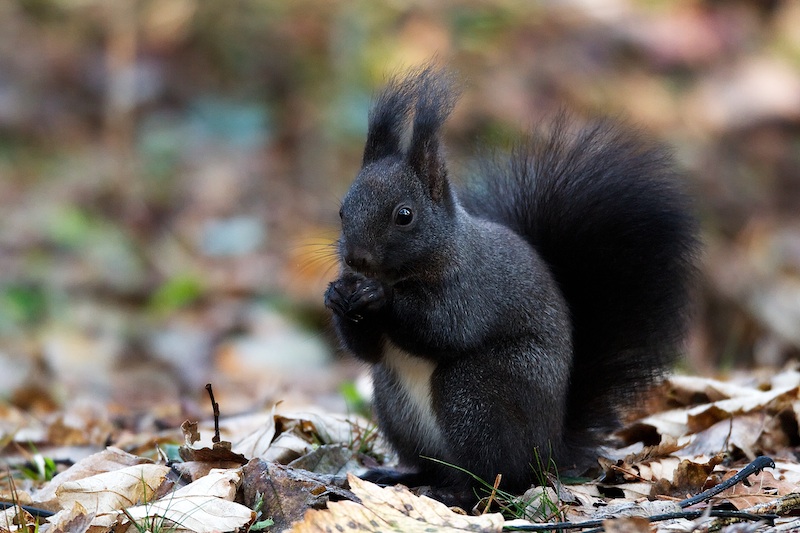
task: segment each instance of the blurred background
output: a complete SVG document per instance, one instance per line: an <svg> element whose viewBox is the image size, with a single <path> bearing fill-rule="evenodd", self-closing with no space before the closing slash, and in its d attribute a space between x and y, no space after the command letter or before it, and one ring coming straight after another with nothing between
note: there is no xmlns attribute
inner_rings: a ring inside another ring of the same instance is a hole
<svg viewBox="0 0 800 533"><path fill-rule="evenodd" d="M452 67L463 81L463 96L445 133L455 175L468 167L477 147L501 148L562 106L579 118L601 115L624 116L673 147L696 202L706 241L701 295L684 371L714 376L741 369L781 367L800 353L800 3L794 0L730 1L698 0L446 0L441 2L348 0L4 0L0 5L0 400L34 414L79 408L107 412L122 425L168 424L204 407L204 384L213 383L224 414L258 408L279 400L317 403L339 412L347 408L341 386L357 378L360 367L337 354L321 295L335 273L330 244L337 236L338 202L359 168L370 98L389 74L434 58Z"/></svg>

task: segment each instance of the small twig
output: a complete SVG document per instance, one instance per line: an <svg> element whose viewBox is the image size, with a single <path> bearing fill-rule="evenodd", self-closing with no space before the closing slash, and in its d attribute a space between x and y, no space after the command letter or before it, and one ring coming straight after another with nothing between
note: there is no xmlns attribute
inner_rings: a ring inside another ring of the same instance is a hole
<svg viewBox="0 0 800 533"><path fill-rule="evenodd" d="M502 478L502 474L497 473L496 477L494 482L492 491L484 508L482 514L486 513L488 511L492 504L498 489L500 483Z"/></svg>
<svg viewBox="0 0 800 533"><path fill-rule="evenodd" d="M219 407L218 403L215 401L211 384L210 383L206 385L206 389L208 392L212 406L213 411L214 423L214 428L215 432L211 442L215 443L219 443L221 441L219 425L219 418L220 414Z"/></svg>
<svg viewBox="0 0 800 533"><path fill-rule="evenodd" d="M701 510L661 514L646 517L651 523L674 519L695 519L705 515L720 518L735 518L754 521L765 520L771 525L778 516L773 514L758 515L741 511L719 510L713 510L709 512ZM592 520L581 522L566 522L512 526L504 526L504 531L547 531L563 529L579 529L594 528L583 533L598 533L604 531L602 525L604 521L615 517Z"/></svg>
<svg viewBox="0 0 800 533"><path fill-rule="evenodd" d="M760 456L727 480L695 496L678 502L681 509L707 500L728 488L741 482L749 476L757 473L766 468L775 468L775 463L770 457ZM756 514L744 511L714 510L698 510L696 511L684 511L651 516L646 518L651 522L682 518L687 519L695 519L705 515L717 518L735 518L741 520L767 520L771 526L778 515L776 514ZM578 529L594 528L583 533L598 533L604 531L602 525L603 519L580 522L566 522L504 527L504 530L513 531L547 531L573 528Z"/></svg>
<svg viewBox="0 0 800 533"><path fill-rule="evenodd" d="M631 470L627 470L621 467L612 464L611 469L612 470L616 471L631 477L639 481L647 481L644 477L638 474Z"/></svg>
<svg viewBox="0 0 800 533"><path fill-rule="evenodd" d="M707 500L730 487L735 485L741 482L749 476L753 474L757 474L765 468L775 468L775 463L769 456L760 456L727 480L697 495L683 500L677 503L682 509Z"/></svg>

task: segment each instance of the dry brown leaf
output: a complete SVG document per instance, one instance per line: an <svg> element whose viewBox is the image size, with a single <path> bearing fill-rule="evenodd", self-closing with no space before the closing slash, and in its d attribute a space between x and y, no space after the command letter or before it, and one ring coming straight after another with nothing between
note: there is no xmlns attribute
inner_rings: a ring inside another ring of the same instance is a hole
<svg viewBox="0 0 800 533"><path fill-rule="evenodd" d="M687 412L687 428L692 433L696 433L711 426L718 421L726 419L734 415L746 414L758 410L768 409L774 413L790 406L799 399L800 388L793 387L788 389L777 389L742 397L725 400L694 408Z"/></svg>
<svg viewBox="0 0 800 533"><path fill-rule="evenodd" d="M311 452L293 461L289 465L290 467L310 471L321 474L340 475L344 475L348 472L354 472L363 468L357 460L357 453L343 445L321 445L320 446Z"/></svg>
<svg viewBox="0 0 800 533"><path fill-rule="evenodd" d="M181 431L183 435L184 439L184 446L190 447L196 442L200 440L200 433L198 429L198 424L196 421L192 421L186 420L181 425Z"/></svg>
<svg viewBox="0 0 800 533"><path fill-rule="evenodd" d="M649 416L616 433L627 442L634 442L637 436L654 432L658 435L679 438L691 433L698 433L725 419L758 411L765 410L774 413L789 408L800 399L800 388L796 387L759 391L738 397L701 405L686 409L679 409L667 411Z"/></svg>
<svg viewBox="0 0 800 533"><path fill-rule="evenodd" d="M651 525L648 519L644 517L627 517L623 518L603 520L603 527L607 533L651 533Z"/></svg>
<svg viewBox="0 0 800 533"><path fill-rule="evenodd" d="M175 526L169 529L173 531L190 531L200 533L220 531L234 531L253 520L256 516L251 509L232 501L242 478L242 470L238 469L216 470L186 486L151 503L127 509L127 514L135 520L158 517Z"/></svg>
<svg viewBox="0 0 800 533"><path fill-rule="evenodd" d="M247 463L248 459L242 455L231 451L229 442L228 441L214 443L212 447L194 448L182 445L179 449L179 455L183 461L195 461L216 464L219 469L235 468Z"/></svg>
<svg viewBox="0 0 800 533"><path fill-rule="evenodd" d="M670 495L680 498L684 498L703 491L706 482L716 466L722 462L723 458L722 454L714 457L706 463L702 463L695 461L683 460L675 470L673 479L671 480Z"/></svg>
<svg viewBox="0 0 800 533"><path fill-rule="evenodd" d="M223 463L213 462L187 461L189 462L177 462L172 465L172 469L179 474L180 474L181 478L193 482L209 474L212 470L219 469L236 468L240 466L238 463L234 464L233 463L222 466L219 466Z"/></svg>
<svg viewBox="0 0 800 533"><path fill-rule="evenodd" d="M746 483L739 483L727 489L715 497L715 501L727 501L739 510L745 509L760 504L774 500L780 496L784 496L797 491L797 485L778 480L770 472L762 471L758 475L750 476ZM726 479L734 475L736 471L731 471L723 478Z"/></svg>
<svg viewBox="0 0 800 533"><path fill-rule="evenodd" d="M365 531L392 531L414 533L434 530L440 533L472 531L501 532L504 521L500 514L486 514L478 516L470 516L454 513L445 505L435 500L422 496L415 496L407 488L400 486L382 488L348 474L348 478L352 491L361 500L361 504L350 501L330 502L327 510L309 510L303 520L292 527L291 531L295 533L315 533L321 531L343 528Z"/></svg>
<svg viewBox="0 0 800 533"><path fill-rule="evenodd" d="M345 499L355 500L353 493L343 487L343 477L318 474L253 458L243 469L244 475L244 504L252 506L263 497L263 513L274 520L275 531L281 531L302 518L309 508L321 508L326 505L332 494Z"/></svg>

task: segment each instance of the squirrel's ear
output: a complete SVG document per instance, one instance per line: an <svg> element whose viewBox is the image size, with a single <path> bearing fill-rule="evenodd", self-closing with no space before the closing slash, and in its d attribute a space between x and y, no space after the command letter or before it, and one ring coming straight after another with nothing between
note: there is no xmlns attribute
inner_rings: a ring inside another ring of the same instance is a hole
<svg viewBox="0 0 800 533"><path fill-rule="evenodd" d="M445 160L441 152L439 134L441 127L455 105L456 95L451 88L451 81L445 73L430 66L422 70L417 79L417 95L411 140L407 154L408 164L426 184L433 201L440 201L448 185Z"/></svg>
<svg viewBox="0 0 800 533"><path fill-rule="evenodd" d="M392 78L376 99L369 113L368 130L363 159L363 166L391 155L397 155L401 153L402 136L415 96L415 79L410 76L404 79Z"/></svg>

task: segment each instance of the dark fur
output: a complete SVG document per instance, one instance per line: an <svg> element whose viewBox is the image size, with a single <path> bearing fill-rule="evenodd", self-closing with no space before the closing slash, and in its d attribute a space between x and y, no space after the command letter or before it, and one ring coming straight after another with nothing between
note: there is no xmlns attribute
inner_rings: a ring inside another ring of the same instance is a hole
<svg viewBox="0 0 800 533"><path fill-rule="evenodd" d="M396 449L403 464L417 472L400 479L431 483L443 491L467 492L471 478L420 456L432 457L459 466L489 481L502 472L505 490L523 491L552 458L560 468L584 464L604 435L616 426L618 409L630 404L676 357L684 333L696 242L695 224L677 187L670 158L659 148L606 122L572 133L560 119L546 140L527 140L507 160L485 166L484 179L457 191L449 182L439 139L440 128L455 104L447 77L430 67L390 84L379 97L371 114L363 167L343 201L340 251L343 263L341 277L330 285L325 297L344 347L372 365L375 390L374 403L379 426ZM429 375L431 417L415 417L420 400L408 376ZM398 210L404 206L414 213L412 224L396 224ZM403 151L400 141L409 118L412 123L410 146Z"/></svg>

